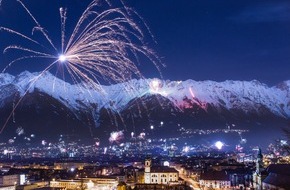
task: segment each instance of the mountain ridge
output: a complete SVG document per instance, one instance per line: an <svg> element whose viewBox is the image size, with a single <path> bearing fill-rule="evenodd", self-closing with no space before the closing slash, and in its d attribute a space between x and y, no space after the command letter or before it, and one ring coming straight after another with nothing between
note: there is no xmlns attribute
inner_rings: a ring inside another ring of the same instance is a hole
<svg viewBox="0 0 290 190"><path fill-rule="evenodd" d="M27 134L32 133L38 136L49 134L55 137L65 133L74 133L75 135L86 134L93 136L109 138L111 131L126 130L129 136L132 131L136 133L149 130L151 125L159 126L157 130L161 130L162 135L170 134L174 136L181 127L210 129L222 128L230 124L246 129L268 130L268 133L272 135L282 128L288 125L290 118L290 81L285 81L275 86L270 87L256 80L250 81L237 81L229 80L222 82L208 81L195 81L190 79L185 81L173 81L156 79L135 79L122 83L103 86L98 91L84 84L72 85L47 72L38 78L40 73L31 73L26 71L16 76L5 73L0 74L0 127L8 120L3 132L10 138L18 128L24 128ZM160 121L165 122L166 130L161 129Z"/></svg>
<svg viewBox="0 0 290 190"><path fill-rule="evenodd" d="M72 109L80 109L88 107L92 104L97 105L95 112L98 112L102 107L109 108L117 112L122 111L131 100L146 95L160 95L168 99L178 108L182 110L187 108L195 104L199 105L202 109L206 109L206 104L211 104L217 107L224 107L229 110L238 108L245 112L256 111L259 106L265 106L271 112L279 117L290 118L290 80L284 81L278 85L270 87L256 80L248 81L239 81L227 80L223 82L217 82L208 80L204 81L196 81L189 79L185 81L174 81L155 79L134 79L130 81L118 84L107 86L100 86L103 92L97 91L76 85L72 85L57 78L48 72L44 73L41 77L37 77L39 73L32 73L25 71L18 75L14 76L5 73L0 75L0 88L2 89L9 85L14 86L20 94L21 98L26 93L32 92L36 89L53 97L54 97L67 106ZM1 91L0 98L4 96Z"/></svg>

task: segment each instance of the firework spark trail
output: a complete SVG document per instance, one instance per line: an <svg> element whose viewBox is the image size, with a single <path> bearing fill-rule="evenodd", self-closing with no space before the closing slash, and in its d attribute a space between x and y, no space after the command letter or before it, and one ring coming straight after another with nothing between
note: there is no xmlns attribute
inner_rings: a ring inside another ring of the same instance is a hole
<svg viewBox="0 0 290 190"><path fill-rule="evenodd" d="M12 65L16 62L23 60L29 59L42 58L49 58L46 56L35 56L31 55L33 56L24 56L16 59L12 61L3 69L2 73L3 73Z"/></svg>
<svg viewBox="0 0 290 190"><path fill-rule="evenodd" d="M142 75L132 59L128 58L129 54L133 54L138 63L138 53L145 55L147 57L157 66L158 58L153 51L143 45L144 40L144 35L140 27L131 19L129 14L138 14L131 9L125 6L124 10L121 8L112 8L99 13L94 10L95 7L100 5L100 1L94 0L89 5L80 18L65 48L65 33L66 9L60 7L61 25L61 39L63 57L64 57L67 65L73 69L79 68L75 73L79 73L84 71L91 70L90 75L94 80L89 80L87 76L82 75L85 82L91 83L95 81L99 83L96 79L100 77L106 81L122 82L125 80L131 79L133 75L142 78ZM56 49L54 45L43 28L21 0L17 0L22 6L37 25L33 30L40 30L54 49ZM45 55L40 52L32 50L30 51L26 48L19 46L21 50L40 55ZM138 41L139 45L132 42L131 37L135 38ZM86 25L85 26L87 20L93 16L95 18ZM39 44L38 42L24 35L22 36ZM55 58L56 56L45 54L50 58ZM78 82L82 81L79 77ZM22 57L26 58L27 56Z"/></svg>
<svg viewBox="0 0 290 190"><path fill-rule="evenodd" d="M75 37L78 32L81 25L84 21L89 15L90 10L94 7L98 5L98 1L94 0L88 5L88 6L84 12L83 12L74 29L72 35L71 35L69 40L67 44L67 48L69 47ZM64 50L67 51L67 50L68 49Z"/></svg>
<svg viewBox="0 0 290 190"><path fill-rule="evenodd" d="M160 67L162 64L155 52L145 45L145 39L147 33L154 40L153 36L151 32L141 16L137 12L130 8L122 1L123 7L119 8L113 8L113 3L108 0L105 0L105 5L108 9L104 10L100 9L102 0L93 0L87 7L79 19L66 44L66 29L67 11L64 7L59 9L61 34L61 54L57 49L45 30L21 0L17 0L36 24L32 30L32 36L35 31L40 31L52 47L56 51L56 55L49 54L41 51L25 47L18 45L11 45L5 48L4 53L10 50L16 50L24 52L31 55L26 55L12 60L4 70L4 71L14 63L22 60L39 58L54 59L55 61L51 64L34 79L36 79L29 87L26 91L26 94L36 81L42 76L44 72L48 70L58 62L57 66L63 68L68 73L74 84L84 87L79 89L86 90L91 94L91 89L99 91L104 95L107 93L102 89L99 80L100 79L110 83L124 82L136 77L143 78L143 76L137 67L136 63L140 64L139 56L141 55L146 57L155 65L161 76ZM8 28L0 27L0 31L4 31L21 37L42 47L44 47L41 43L25 35ZM24 96L23 96L13 109L13 113L17 107ZM2 132L11 116L10 115L0 133ZM142 30L142 26L138 24L142 23L145 27L145 31ZM139 23L134 20L133 17L137 18ZM129 93L135 93L133 88ZM124 124L123 117L120 117ZM45 47L46 51L50 49ZM57 68L56 74L59 72ZM0 5L3 2L0 0ZM91 98L94 95L90 94Z"/></svg>
<svg viewBox="0 0 290 190"><path fill-rule="evenodd" d="M52 63L38 75L32 79L29 86L24 93L24 95L20 98L16 104L13 104L13 108L11 112L5 122L3 126L0 130L0 135L6 127L9 121L14 114L15 111L18 106L21 102L25 96L31 89L40 77L54 65L57 61L56 61Z"/></svg>
<svg viewBox="0 0 290 190"><path fill-rule="evenodd" d="M62 52L63 54L65 43L65 28L67 16L67 10L61 7L60 9L61 25L61 44Z"/></svg>
<svg viewBox="0 0 290 190"><path fill-rule="evenodd" d="M0 31L5 31L9 33L17 35L30 41L39 45L41 45L41 44L34 40L30 38L25 35L11 29L3 27L0 27Z"/></svg>
<svg viewBox="0 0 290 190"><path fill-rule="evenodd" d="M52 42L52 41L49 37L48 35L43 28L35 18L29 10L23 3L21 0L17 0L17 2L19 2L29 15L37 25L37 28L40 29L41 32L45 37L54 49L57 51L57 49Z"/></svg>
<svg viewBox="0 0 290 190"><path fill-rule="evenodd" d="M97 72L101 72L104 79L112 79L117 82L124 81L124 78L129 78L119 74L128 73L135 73L139 78L141 75L133 61L129 59L125 56L129 51L137 56L136 52L146 55L154 64L158 61L151 59L153 52L142 46L138 46L132 43L128 35L132 35L137 39L141 41L143 35L139 27L136 27L135 23L128 19L128 15L127 15L119 9L110 9L99 14L96 12L92 12L93 7L97 5L97 1L94 1L86 10L79 21L68 43L64 55L68 58L68 62L74 62L75 60L69 56L79 53L83 54L78 56L78 60L83 67L89 67ZM86 18L93 14L98 14L85 28L81 33L79 30ZM108 16L116 13L124 18L106 19L107 15ZM129 31L124 24L128 25L136 31L133 32ZM108 65L107 70L103 70L101 65ZM114 73L107 71L114 71L118 67L118 71ZM104 55L104 59L100 58ZM97 59L90 59L93 57ZM83 66L82 63L86 63Z"/></svg>
<svg viewBox="0 0 290 190"><path fill-rule="evenodd" d="M7 46L4 50L3 53L8 53L6 52L12 49L18 50L30 53L34 53L35 55L39 55L44 56L48 58L55 58L55 56L41 52L35 51L34 50L19 46L15 45L9 45L11 46Z"/></svg>

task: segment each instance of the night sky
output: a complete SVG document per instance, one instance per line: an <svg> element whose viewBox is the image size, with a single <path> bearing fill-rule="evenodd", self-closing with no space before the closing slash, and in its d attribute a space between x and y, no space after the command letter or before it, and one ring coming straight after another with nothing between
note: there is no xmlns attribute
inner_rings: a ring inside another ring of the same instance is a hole
<svg viewBox="0 0 290 190"><path fill-rule="evenodd" d="M127 4L132 7L142 16L154 35L157 45L148 42L161 58L166 67L162 71L164 79L177 80L191 79L196 80L213 80L217 81L232 80L251 80L256 79L270 85L274 85L285 80L289 80L290 68L290 1L276 0L234 0L157 0L127 0ZM22 0L46 30L54 41L60 41L59 7L63 6L68 9L67 31L71 31L79 17L90 1L86 0ZM13 0L3 0L0 10L0 25L11 28L29 35L34 24L17 2ZM15 74L25 70L38 71L43 67L35 60L28 63L19 63L8 70L9 73ZM17 44L20 40L11 35L0 33L0 47L2 52L4 47L10 44ZM159 77L152 65L139 67L146 77ZM6 55L0 54L0 66L1 70L11 59L12 54Z"/></svg>

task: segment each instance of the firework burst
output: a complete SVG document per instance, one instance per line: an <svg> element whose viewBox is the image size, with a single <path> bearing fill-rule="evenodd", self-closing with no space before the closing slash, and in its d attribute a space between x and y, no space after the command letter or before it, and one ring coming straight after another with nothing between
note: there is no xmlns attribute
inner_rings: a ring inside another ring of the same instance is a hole
<svg viewBox="0 0 290 190"><path fill-rule="evenodd" d="M114 132L115 131L111 132L109 140L112 144L114 142L118 143L124 138L124 134L123 131L118 131Z"/></svg>
<svg viewBox="0 0 290 190"><path fill-rule="evenodd" d="M32 29L32 34L39 32L43 35L50 45L50 50L54 51L54 54L40 51L39 48L44 49L42 44L35 39L12 29L5 27L0 27L0 30L15 35L19 36L29 41L34 44L32 48L21 45L9 45L4 49L4 53L13 50L21 51L28 54L12 60L4 70L4 71L9 67L16 62L22 61L26 59L38 58L51 59L52 63L44 71L50 70L55 65L62 66L70 76L73 82L77 84L81 82L91 87L99 89L100 84L99 79L116 82L123 82L135 77L142 78L142 75L137 66L140 56L145 56L159 69L160 61L154 52L145 45L145 38L151 33L145 23L141 25L136 23L143 20L134 10L122 3L123 7L114 7L113 2L98 0L93 0L84 11L77 23L70 36L66 36L66 30L67 10L64 8L60 8L61 41L60 43L61 49L57 49L55 44L46 31L21 0L17 0L27 13L32 19L35 25Z"/></svg>
<svg viewBox="0 0 290 190"><path fill-rule="evenodd" d="M145 42L148 37L154 41L149 29L143 20L136 11L129 7L121 0L115 5L116 1L104 0L94 0L89 4L80 17L69 36L66 30L67 18L67 8L59 8L60 18L61 41L56 45L50 37L45 29L24 3L20 0L17 1L34 23L34 27L32 27L32 36L27 35L7 27L0 27L0 31L8 33L12 35L18 36L29 42L22 45L9 45L4 49L4 53L11 51L20 51L22 56L14 58L6 67L3 72L4 72L15 63L30 59L48 59L49 63L32 82L26 93L33 85L45 72L50 70L56 66L56 75L58 75L59 69L64 70L74 84L80 85L89 91L93 89L103 92L100 85L100 80L112 83L124 82L133 78L143 78L138 66L140 62L140 57L145 57L152 62L155 67L159 71L162 65L158 57L152 49L145 45ZM35 32L41 33L50 46L47 47L33 36ZM21 100L13 107L13 110L0 132L1 133L17 107ZM6 1L0 0L0 6Z"/></svg>

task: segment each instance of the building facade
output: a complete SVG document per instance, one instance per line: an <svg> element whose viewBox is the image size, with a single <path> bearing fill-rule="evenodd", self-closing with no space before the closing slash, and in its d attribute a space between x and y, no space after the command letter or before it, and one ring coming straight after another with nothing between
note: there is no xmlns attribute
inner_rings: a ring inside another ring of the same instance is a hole
<svg viewBox="0 0 290 190"><path fill-rule="evenodd" d="M202 173L200 177L199 183L200 187L204 188L205 189L230 189L231 187L231 182L229 178L229 177L225 171L208 171L203 173Z"/></svg>
<svg viewBox="0 0 290 190"><path fill-rule="evenodd" d="M171 168L167 166L152 166L152 162L151 159L146 159L145 162L145 167L144 176L145 184L164 184L177 183L179 178L179 174L177 170L173 168Z"/></svg>
<svg viewBox="0 0 290 190"><path fill-rule="evenodd" d="M50 187L57 188L62 188L67 190L84 189L96 190L107 189L116 189L118 184L118 180L114 178L82 178L84 179L70 180L56 180L50 181Z"/></svg>
<svg viewBox="0 0 290 190"><path fill-rule="evenodd" d="M267 174L264 169L263 164L263 157L261 149L259 148L256 161L256 170L253 174L253 187L258 190L261 190L262 188L262 181L266 178Z"/></svg>
<svg viewBox="0 0 290 190"><path fill-rule="evenodd" d="M16 185L20 184L20 175L3 175L5 176L0 176L0 186L7 186Z"/></svg>

